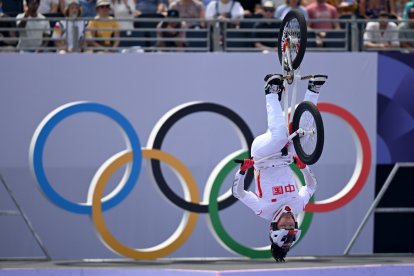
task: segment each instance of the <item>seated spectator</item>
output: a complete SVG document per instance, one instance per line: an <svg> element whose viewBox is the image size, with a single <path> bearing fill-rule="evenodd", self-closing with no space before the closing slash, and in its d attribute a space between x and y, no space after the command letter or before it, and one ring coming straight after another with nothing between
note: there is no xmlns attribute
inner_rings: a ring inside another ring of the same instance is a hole
<svg viewBox="0 0 414 276"><path fill-rule="evenodd" d="M27 0L27 8L25 12L21 13L16 16L16 22L17 28L23 29L20 32L19 41L17 47L21 52L38 52L44 50L48 44L48 40L44 38L49 37L50 33L50 24L48 20L46 20L45 16L37 12L38 11L40 0ZM26 20L28 19L40 19L38 20Z"/></svg>
<svg viewBox="0 0 414 276"><path fill-rule="evenodd" d="M136 7L137 15L146 14L161 14L165 15L167 11L168 5L168 0L136 0Z"/></svg>
<svg viewBox="0 0 414 276"><path fill-rule="evenodd" d="M399 27L399 36L400 46L405 49L410 51L414 51L414 22L410 22L406 21L401 23L398 27ZM408 19L414 21L414 4L408 11L407 13Z"/></svg>
<svg viewBox="0 0 414 276"><path fill-rule="evenodd" d="M379 22L368 22L363 36L364 46L367 48L373 48L384 49L395 48L399 47L398 30L397 25L393 22L389 22L389 14L385 12L381 12L379 15Z"/></svg>
<svg viewBox="0 0 414 276"><path fill-rule="evenodd" d="M133 0L112 0L112 8L114 15L115 19L121 19L118 21L120 30L128 30L130 31L134 29L134 24L133 20L136 15L135 5L135 1Z"/></svg>
<svg viewBox="0 0 414 276"><path fill-rule="evenodd" d="M3 6L3 2L4 1L0 0L0 52L7 51L13 51L17 41L15 31L9 30L8 29L16 28L14 19L10 17L3 13L2 6ZM6 19L10 19L10 21L6 21Z"/></svg>
<svg viewBox="0 0 414 276"><path fill-rule="evenodd" d="M119 25L110 14L111 10L109 0L98 0L96 6L97 12L97 16L92 20L91 20L87 26L86 37L88 41L89 46L97 48L101 48L97 51L116 51L116 50L120 43L119 38L120 36Z"/></svg>
<svg viewBox="0 0 414 276"><path fill-rule="evenodd" d="M310 4L306 7L308 14L309 21L308 26L311 29L319 30L318 29L324 30L329 29L339 29L339 25L338 22L334 22L332 21L338 19L338 15L337 11L335 7L327 3L326 0L318 0L315 2ZM316 45L319 47L323 47L323 40L326 36L326 31L316 31ZM311 21L313 20L320 20L318 21ZM325 19L327 21L321 21Z"/></svg>
<svg viewBox="0 0 414 276"><path fill-rule="evenodd" d="M74 48L78 51L82 51L84 42L84 38L85 22L82 20L74 20L78 17L82 16L81 8L80 5L79 0L71 0L64 13L64 16L71 20L63 20L56 22L53 32L52 37L55 41L55 44L58 48L59 53L73 52ZM78 44L75 46L74 35L74 31L75 27L77 30L77 40Z"/></svg>
<svg viewBox="0 0 414 276"><path fill-rule="evenodd" d="M178 29L185 29L186 27L185 22L170 21L167 19L176 19L180 18L178 10L168 10L166 20L161 21L157 26L157 42L156 47L178 48L182 48L186 46L185 43L185 31Z"/></svg>
<svg viewBox="0 0 414 276"><path fill-rule="evenodd" d="M244 17L244 12L243 8L240 3L234 0L214 0L210 2L206 8L206 19L218 19L222 20L235 19L240 19Z"/></svg>
<svg viewBox="0 0 414 276"><path fill-rule="evenodd" d="M308 19L308 14L306 8L302 5L302 1L300 0L286 0L286 2L285 3L278 6L275 13L275 18L277 18L283 20L283 19L288 12L293 9L299 9L302 13L304 15L305 19Z"/></svg>
<svg viewBox="0 0 414 276"><path fill-rule="evenodd" d="M175 1L171 3L169 9L172 10L177 10L181 18L186 19L184 18L203 19L205 18L205 9L201 1L195 0L175 0ZM196 22L186 21L187 27L190 28L198 26L203 26L206 24L199 24L199 22Z"/></svg>
<svg viewBox="0 0 414 276"><path fill-rule="evenodd" d="M263 19L268 19L265 21L258 22L254 25L255 31L254 35L255 41L255 48L262 50L264 52L275 51L277 47L278 32L279 26L280 28L280 23L275 22L274 19L275 7L273 1L269 0L263 4ZM273 32L261 32L260 29L273 30ZM264 41L269 39L272 41Z"/></svg>

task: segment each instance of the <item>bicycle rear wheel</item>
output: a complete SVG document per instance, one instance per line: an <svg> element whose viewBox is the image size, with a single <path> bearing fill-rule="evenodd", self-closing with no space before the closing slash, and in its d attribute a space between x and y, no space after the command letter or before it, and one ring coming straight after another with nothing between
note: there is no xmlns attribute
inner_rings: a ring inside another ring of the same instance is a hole
<svg viewBox="0 0 414 276"><path fill-rule="evenodd" d="M279 30L278 43L277 42L278 50L278 55L280 63L285 70L289 71L296 70L300 65L303 59L306 50L307 40L307 28L306 21L302 13L298 10L292 10L287 13L282 22L281 26ZM291 61L291 69L286 60L282 62L283 54L288 55ZM289 48L289 51L286 51L287 47Z"/></svg>
<svg viewBox="0 0 414 276"><path fill-rule="evenodd" d="M311 165L317 162L322 154L324 142L324 128L322 118L320 113L316 106L312 102L304 101L298 105L295 111L292 122L292 131L295 132L300 128L304 131L304 135L300 134L293 139L293 143L297 154L301 161L308 165Z"/></svg>

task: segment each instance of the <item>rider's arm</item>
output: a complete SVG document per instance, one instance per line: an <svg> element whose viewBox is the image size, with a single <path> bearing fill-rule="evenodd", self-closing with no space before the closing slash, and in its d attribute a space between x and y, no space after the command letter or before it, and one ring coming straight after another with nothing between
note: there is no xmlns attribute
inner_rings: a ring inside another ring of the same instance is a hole
<svg viewBox="0 0 414 276"><path fill-rule="evenodd" d="M246 159L242 160L240 168L237 172L235 176L235 178L233 182L232 191L234 197L241 200L246 197L246 195L249 193L244 190L244 184L245 174L249 169L253 167L254 161L251 159Z"/></svg>
<svg viewBox="0 0 414 276"><path fill-rule="evenodd" d="M313 173L309 167L309 166L304 167L306 168L300 169L303 174L305 180L306 186L302 187L299 192L300 197L303 199L304 205L304 206L308 203L310 198L312 197L316 190L317 186L317 181Z"/></svg>
<svg viewBox="0 0 414 276"><path fill-rule="evenodd" d="M241 174L240 172L242 171L238 170L235 176L235 178L233 182L232 191L233 196L238 199L242 199L242 198L246 197L247 191L244 190L244 184L245 174Z"/></svg>
<svg viewBox="0 0 414 276"><path fill-rule="evenodd" d="M244 189L245 171L241 170L238 170L235 176L235 178L233 182L232 191L233 196L238 199L244 204L251 209L257 214L260 210L260 203L259 199L256 194L250 191L247 191Z"/></svg>

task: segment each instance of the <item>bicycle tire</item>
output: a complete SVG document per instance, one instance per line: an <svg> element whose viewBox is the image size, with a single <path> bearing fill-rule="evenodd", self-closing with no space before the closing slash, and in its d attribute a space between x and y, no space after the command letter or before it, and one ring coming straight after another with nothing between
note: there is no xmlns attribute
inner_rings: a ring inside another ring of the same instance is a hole
<svg viewBox="0 0 414 276"><path fill-rule="evenodd" d="M324 144L324 129L322 117L317 107L313 103L308 101L304 101L299 104L295 111L292 122L292 131L294 132L303 126L300 125L303 115L307 112L312 116L315 129L315 134L316 140L314 148L311 152L306 152L304 148L306 147L305 143L307 142L310 143L309 138L305 139L306 135L302 137L297 136L293 138L293 142L296 153L302 162L308 165L312 165L318 161L322 153Z"/></svg>
<svg viewBox="0 0 414 276"><path fill-rule="evenodd" d="M283 19L281 26L279 30L278 43L277 41L278 53L279 61L283 68L287 68L290 70L296 70L300 65L304 57L306 51L307 39L307 26L306 21L303 14L298 10L294 9L289 11ZM299 42L299 45L294 45L296 49L295 48L296 56L292 60L292 68L288 68L288 64L284 65L282 61L282 46L285 39L285 35L289 30L288 28L294 24L290 24L295 20L298 22L299 28L299 34L297 38Z"/></svg>

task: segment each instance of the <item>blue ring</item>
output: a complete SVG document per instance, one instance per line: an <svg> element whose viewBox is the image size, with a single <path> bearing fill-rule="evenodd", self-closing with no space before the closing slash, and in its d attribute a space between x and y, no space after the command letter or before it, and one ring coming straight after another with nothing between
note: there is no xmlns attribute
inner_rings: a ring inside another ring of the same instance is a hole
<svg viewBox="0 0 414 276"><path fill-rule="evenodd" d="M112 108L98 103L82 102L77 102L60 110L45 122L36 139L34 145L32 153L33 159L31 160L33 165L33 172L41 189L49 200L58 206L70 212L81 214L92 214L92 207L83 203L74 203L64 198L52 188L46 176L43 165L43 153L45 144L48 137L52 131L61 121L70 116L82 112L92 112L104 115L115 121L122 128L129 140L131 149L133 153L132 163L130 175L123 188L112 198L102 204L102 209L107 210L115 206L119 203L130 193L137 181L141 169L142 155L140 141L130 122L121 114Z"/></svg>

